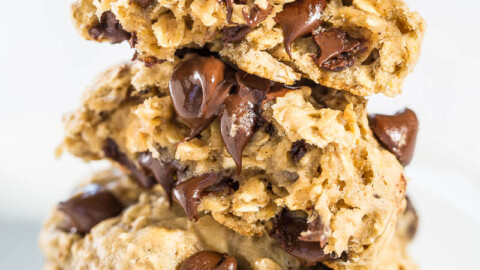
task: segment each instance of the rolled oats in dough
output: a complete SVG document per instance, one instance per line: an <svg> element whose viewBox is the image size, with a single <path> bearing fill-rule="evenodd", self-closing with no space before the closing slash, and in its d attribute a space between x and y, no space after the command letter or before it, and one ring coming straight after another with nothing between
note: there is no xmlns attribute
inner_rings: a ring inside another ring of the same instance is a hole
<svg viewBox="0 0 480 270"><path fill-rule="evenodd" d="M92 228L91 232L83 236L75 233L65 232L62 228L66 218L64 212L54 209L43 226L39 243L46 259L44 269L178 269L191 256L200 251L213 251L227 254L236 259L238 269L270 270L275 269L302 269L301 264L292 256L288 254L266 235L259 237L243 236L219 224L208 215L201 216L197 222L190 222L178 205L170 208L164 193L160 187L145 191L134 184L134 180L114 169L99 172L80 184L79 188L94 183L102 186L113 193L126 207L119 215L103 221ZM417 269L405 250L411 238L406 238L400 226L393 239L379 254L376 265L368 269L389 270L412 270ZM404 220L405 214L400 216L400 222L412 222L408 219ZM311 269L328 269L319 266Z"/></svg>
<svg viewBox="0 0 480 270"><path fill-rule="evenodd" d="M196 213L211 215L215 221L245 236L263 236L271 229L272 221L283 211L296 211L303 214L308 221L319 220L324 229L322 236L325 240L323 251L331 257L324 262L333 269L361 269L373 266L380 251L384 250L394 235L398 217L405 207L405 193L406 183L403 168L394 155L379 144L369 128L365 99L343 91L328 89L311 83L292 89L263 101L261 115L233 113L233 118L256 119L253 131L240 154L241 166L231 157L232 146L227 150L226 145L241 145L228 143L221 128L228 109L211 120L201 133L186 141L191 131L179 117L169 92L169 82L175 67L188 57L148 68L139 62L115 66L101 74L85 93L81 107L74 112L65 116L65 140L63 146L73 154L86 160L112 159L123 170L148 187L150 174L145 177L144 170L159 173L152 166L163 166L162 173L178 172L168 175L175 183L161 182L162 187L174 186L174 198L180 201L193 221ZM231 91L221 108L243 97ZM233 124L231 132L248 132ZM197 183L208 183L207 187ZM181 237L190 236L182 232Z"/></svg>
<svg viewBox="0 0 480 270"><path fill-rule="evenodd" d="M150 66L165 60L174 61L175 50L190 47L205 47L220 54L246 72L279 82L292 84L302 78L308 78L325 86L348 91L356 95L365 96L380 93L390 96L399 95L405 77L411 71L419 56L421 43L425 29L425 23L418 13L412 12L402 0L355 0L351 1L327 0L195 0L191 1L177 0L158 1L112 0L78 0L72 6L73 19L82 36L87 39L117 43L127 39L135 50L135 57ZM322 59L333 57L326 63L316 61L324 49ZM322 32L333 33L327 40ZM285 48L291 48L288 55ZM298 14L311 14L302 16Z"/></svg>

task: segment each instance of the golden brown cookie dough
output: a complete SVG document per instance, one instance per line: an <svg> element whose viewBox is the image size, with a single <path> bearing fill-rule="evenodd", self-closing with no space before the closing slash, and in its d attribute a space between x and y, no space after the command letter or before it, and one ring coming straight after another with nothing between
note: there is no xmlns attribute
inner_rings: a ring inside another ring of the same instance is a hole
<svg viewBox="0 0 480 270"><path fill-rule="evenodd" d="M259 237L255 236L249 237L243 236L215 222L209 215L201 216L197 222L190 222L179 206L170 207L163 191L158 187L148 190L141 189L128 177L115 170L107 170L95 174L81 184L77 191L92 183L100 185L114 194L126 207L121 214L98 223L90 232L83 236L78 234L67 232L63 229L67 214L55 208L44 225L40 238L40 246L46 258L45 269L178 269L194 254L200 251L218 252L228 254L236 262L238 269L270 270L275 269L302 269L301 263L292 256L288 254L266 235ZM368 269L395 270L412 270L416 268L406 253L406 247L410 240L399 230L389 244L380 253L376 261L376 266ZM327 269L319 266L314 269Z"/></svg>
<svg viewBox="0 0 480 270"><path fill-rule="evenodd" d="M173 61L175 52L178 48L207 46L210 50L215 51L245 71L274 81L291 84L304 77L328 87L345 90L357 95L364 96L380 93L390 96L399 95L405 77L412 69L418 59L425 26L423 19L415 12L411 12L403 0L355 0L351 1L327 0L195 0L188 2L181 0L158 1L106 0L78 0L72 7L75 24L85 39L116 43L127 39L136 50L135 56L150 66L164 60ZM291 49L289 55L284 44Z"/></svg>
<svg viewBox="0 0 480 270"><path fill-rule="evenodd" d="M337 269L353 267L368 267L375 263L376 254L387 245L394 234L398 215L404 210L406 181L403 175L403 168L395 157L378 143L369 127L365 108L366 100L341 91L327 89L319 86L301 87L264 102L261 117L263 124L258 126L243 150L240 176L235 161L227 150L220 129L220 121L217 117L201 133L190 140L184 140L191 132L174 110L168 87L175 65L182 61L177 58L174 62L166 62L147 69L142 63L127 64L114 67L101 74L84 95L82 107L65 117L65 135L64 147L73 154L86 160L111 159L136 178L142 186L149 187L156 182L150 180L159 173L168 173L174 167L177 173L169 176L174 182L174 198L184 206L191 219L195 219L195 212L208 213L218 222L243 235L261 235L271 230L272 222L282 211L298 211L309 224L318 221L322 228L323 252L329 256L326 264ZM172 187L162 177L161 186ZM163 166L159 172L151 166ZM182 197L182 193L199 195ZM238 130L239 126L234 125L231 130Z"/></svg>

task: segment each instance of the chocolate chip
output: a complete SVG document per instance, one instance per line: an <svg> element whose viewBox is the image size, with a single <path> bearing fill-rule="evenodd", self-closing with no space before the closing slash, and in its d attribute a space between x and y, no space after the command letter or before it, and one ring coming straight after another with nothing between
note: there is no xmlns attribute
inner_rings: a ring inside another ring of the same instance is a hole
<svg viewBox="0 0 480 270"><path fill-rule="evenodd" d="M119 43L125 40L130 40L131 34L124 30L119 22L111 11L108 11L103 13L100 19L100 23L96 25L89 29L89 33L92 38L96 40L102 39L106 39L110 42L114 44Z"/></svg>
<svg viewBox="0 0 480 270"><path fill-rule="evenodd" d="M373 132L378 139L389 151L393 153L404 166L407 166L411 161L413 157L415 146L419 123L415 113L409 109L405 109L405 110L394 115L369 115L369 123Z"/></svg>
<svg viewBox="0 0 480 270"><path fill-rule="evenodd" d="M206 57L194 56L180 63L175 69L169 83L170 93L175 110L180 118L191 130L188 140L199 134L212 122L219 111L219 108L228 94L230 89L233 85L233 79L229 79L228 67L222 62L213 57Z"/></svg>
<svg viewBox="0 0 480 270"><path fill-rule="evenodd" d="M362 40L350 38L347 33L342 30L337 28L335 28L314 34L314 39L320 48L320 52L316 60L318 65L325 70L338 72L350 67L354 64L354 59L357 54L364 52L367 48Z"/></svg>
<svg viewBox="0 0 480 270"><path fill-rule="evenodd" d="M144 152L138 155L138 162L144 171L148 174L152 174L157 182L161 185L165 192L170 203L171 204L172 199L171 194L171 190L173 185L174 179L174 175L178 169L176 167L166 163L162 162L160 159L154 158L150 152Z"/></svg>
<svg viewBox="0 0 480 270"><path fill-rule="evenodd" d="M308 229L306 232L302 232L300 238L299 236L299 240L307 242L316 242L320 243L320 247L323 248L326 244L328 237L329 231L330 229L322 223L320 216L317 216L312 222L308 223Z"/></svg>
<svg viewBox="0 0 480 270"><path fill-rule="evenodd" d="M301 140L297 141L292 144L292 148L291 149L288 153L290 154L291 158L294 163L298 163L303 157L307 152L307 146L304 139Z"/></svg>
<svg viewBox="0 0 480 270"><path fill-rule="evenodd" d="M191 256L182 263L180 270L237 270L237 263L234 257L228 255L213 251L200 251Z"/></svg>
<svg viewBox="0 0 480 270"><path fill-rule="evenodd" d="M185 181L175 183L173 189L173 196L175 199L182 207L190 220L198 220L197 208L201 200L206 194L204 191L215 184L220 180L220 176L218 174L211 173L207 174L204 174L200 176L193 177Z"/></svg>
<svg viewBox="0 0 480 270"><path fill-rule="evenodd" d="M250 13L246 7L242 8L242 13L247 25L251 28L255 28L259 23L266 19L273 9L273 6L270 4L267 5L269 6L265 9L260 8L259 6L255 5L251 6Z"/></svg>
<svg viewBox="0 0 480 270"><path fill-rule="evenodd" d="M102 149L105 157L106 157L115 161L124 167L129 170L134 179L144 188L150 188L155 184L155 179L151 176L147 175L141 170L132 162L128 158L123 152L121 152L118 146L113 139L109 138L105 142Z"/></svg>
<svg viewBox="0 0 480 270"><path fill-rule="evenodd" d="M145 9L154 1L152 0L130 0L129 4L130 3L131 4L133 3Z"/></svg>
<svg viewBox="0 0 480 270"><path fill-rule="evenodd" d="M311 266L319 262L325 261L333 258L333 256L324 253L323 249L320 247L320 243L316 242L309 242L300 240L301 233L308 230L307 217L298 211L289 211L285 209L273 219L273 228L269 233L271 237L275 239L286 252L294 256L305 266Z"/></svg>
<svg viewBox="0 0 480 270"><path fill-rule="evenodd" d="M323 12L326 6L326 0L300 0L286 4L283 8L282 12L276 15L275 20L282 27L284 38L285 50L291 59L291 46L294 41L299 38L309 34L315 29L319 27L323 22L321 19Z"/></svg>
<svg viewBox="0 0 480 270"><path fill-rule="evenodd" d="M233 4L236 3L238 4L238 1L232 0L218 0L219 3L224 2L225 2L226 6L227 14L227 22L231 24L232 23L233 23L231 19L232 18L233 10Z"/></svg>
<svg viewBox="0 0 480 270"><path fill-rule="evenodd" d="M241 41L246 35L252 31L253 31L253 29L245 25L239 25L241 26L227 27L223 28L223 35L224 33L223 39L224 43L237 43Z"/></svg>
<svg viewBox="0 0 480 270"><path fill-rule="evenodd" d="M257 6L258 5L253 5L249 12L245 6L242 10L242 13L247 25L241 25L229 27L226 27L222 29L224 35L223 39L224 43L238 43L249 33L261 22L266 19L273 9L273 6L269 4L268 9L263 9ZM239 2L243 4L247 1L241 1L225 0L227 8L227 22L232 24L231 18L233 9L232 8L234 2L237 3Z"/></svg>
<svg viewBox="0 0 480 270"><path fill-rule="evenodd" d="M255 128L260 117L260 106L261 102L270 88L270 81L241 71L236 74L238 89L238 93L227 97L224 102L224 109L221 115L220 122L221 136L228 151L236 163L237 169L237 173L240 174L242 167L242 152L246 145L253 135Z"/></svg>
<svg viewBox="0 0 480 270"><path fill-rule="evenodd" d="M123 206L119 200L109 191L97 184L90 184L85 187L82 192L74 196L67 201L59 203L58 208L65 213L69 220L68 221L70 228L65 228L74 233L84 234L89 233L92 227L104 220L117 215L123 210Z"/></svg>

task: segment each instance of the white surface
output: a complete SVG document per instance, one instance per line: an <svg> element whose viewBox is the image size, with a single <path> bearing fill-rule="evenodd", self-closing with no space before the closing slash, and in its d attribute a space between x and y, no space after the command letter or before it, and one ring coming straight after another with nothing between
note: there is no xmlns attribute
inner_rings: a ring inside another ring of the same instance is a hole
<svg viewBox="0 0 480 270"><path fill-rule="evenodd" d="M126 44L116 46L104 45L83 41L74 30L69 18L69 1L3 1L0 10L1 55L0 64L0 269L35 269L40 267L41 260L35 248L35 236L44 217L50 208L67 195L73 184L99 165L87 165L67 155L60 160L54 160L54 149L62 137L61 114L77 107L82 90L98 72L112 64L128 59L132 53ZM408 170L411 180L409 191L420 212L421 225L419 234L411 253L424 269L480 269L477 257L480 240L480 143L478 143L480 127L478 102L480 95L478 68L480 61L479 36L480 22L478 13L480 2L471 0L458 2L446 1L410 1L411 8L419 11L428 23L421 61L404 85L404 94L394 99L374 96L370 105L370 112L393 112L407 105L416 111L422 123L414 163Z"/></svg>

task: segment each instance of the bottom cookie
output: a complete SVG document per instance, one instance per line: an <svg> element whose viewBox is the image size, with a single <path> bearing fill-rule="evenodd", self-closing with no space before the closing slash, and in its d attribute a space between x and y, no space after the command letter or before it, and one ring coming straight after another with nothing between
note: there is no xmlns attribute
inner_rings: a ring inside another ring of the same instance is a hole
<svg viewBox="0 0 480 270"><path fill-rule="evenodd" d="M159 186L150 190L143 190L136 186L130 178L115 170L108 170L97 173L81 184L72 198L59 204L53 211L44 226L40 238L40 245L46 258L45 269L224 269L255 269L260 270L293 269L304 269L300 261L285 251L276 240L267 235L251 237L241 235L214 221L210 215L201 216L197 222L190 222L180 207L175 204L170 205ZM376 259L376 270L399 269L406 270L417 268L406 252L406 247L415 234L417 218L411 203L399 221L396 234L387 248L383 249ZM328 265L334 269L346 269L342 266L341 257ZM318 264L307 269L331 269L323 265ZM316 256L308 251L302 254L307 260L309 256Z"/></svg>

